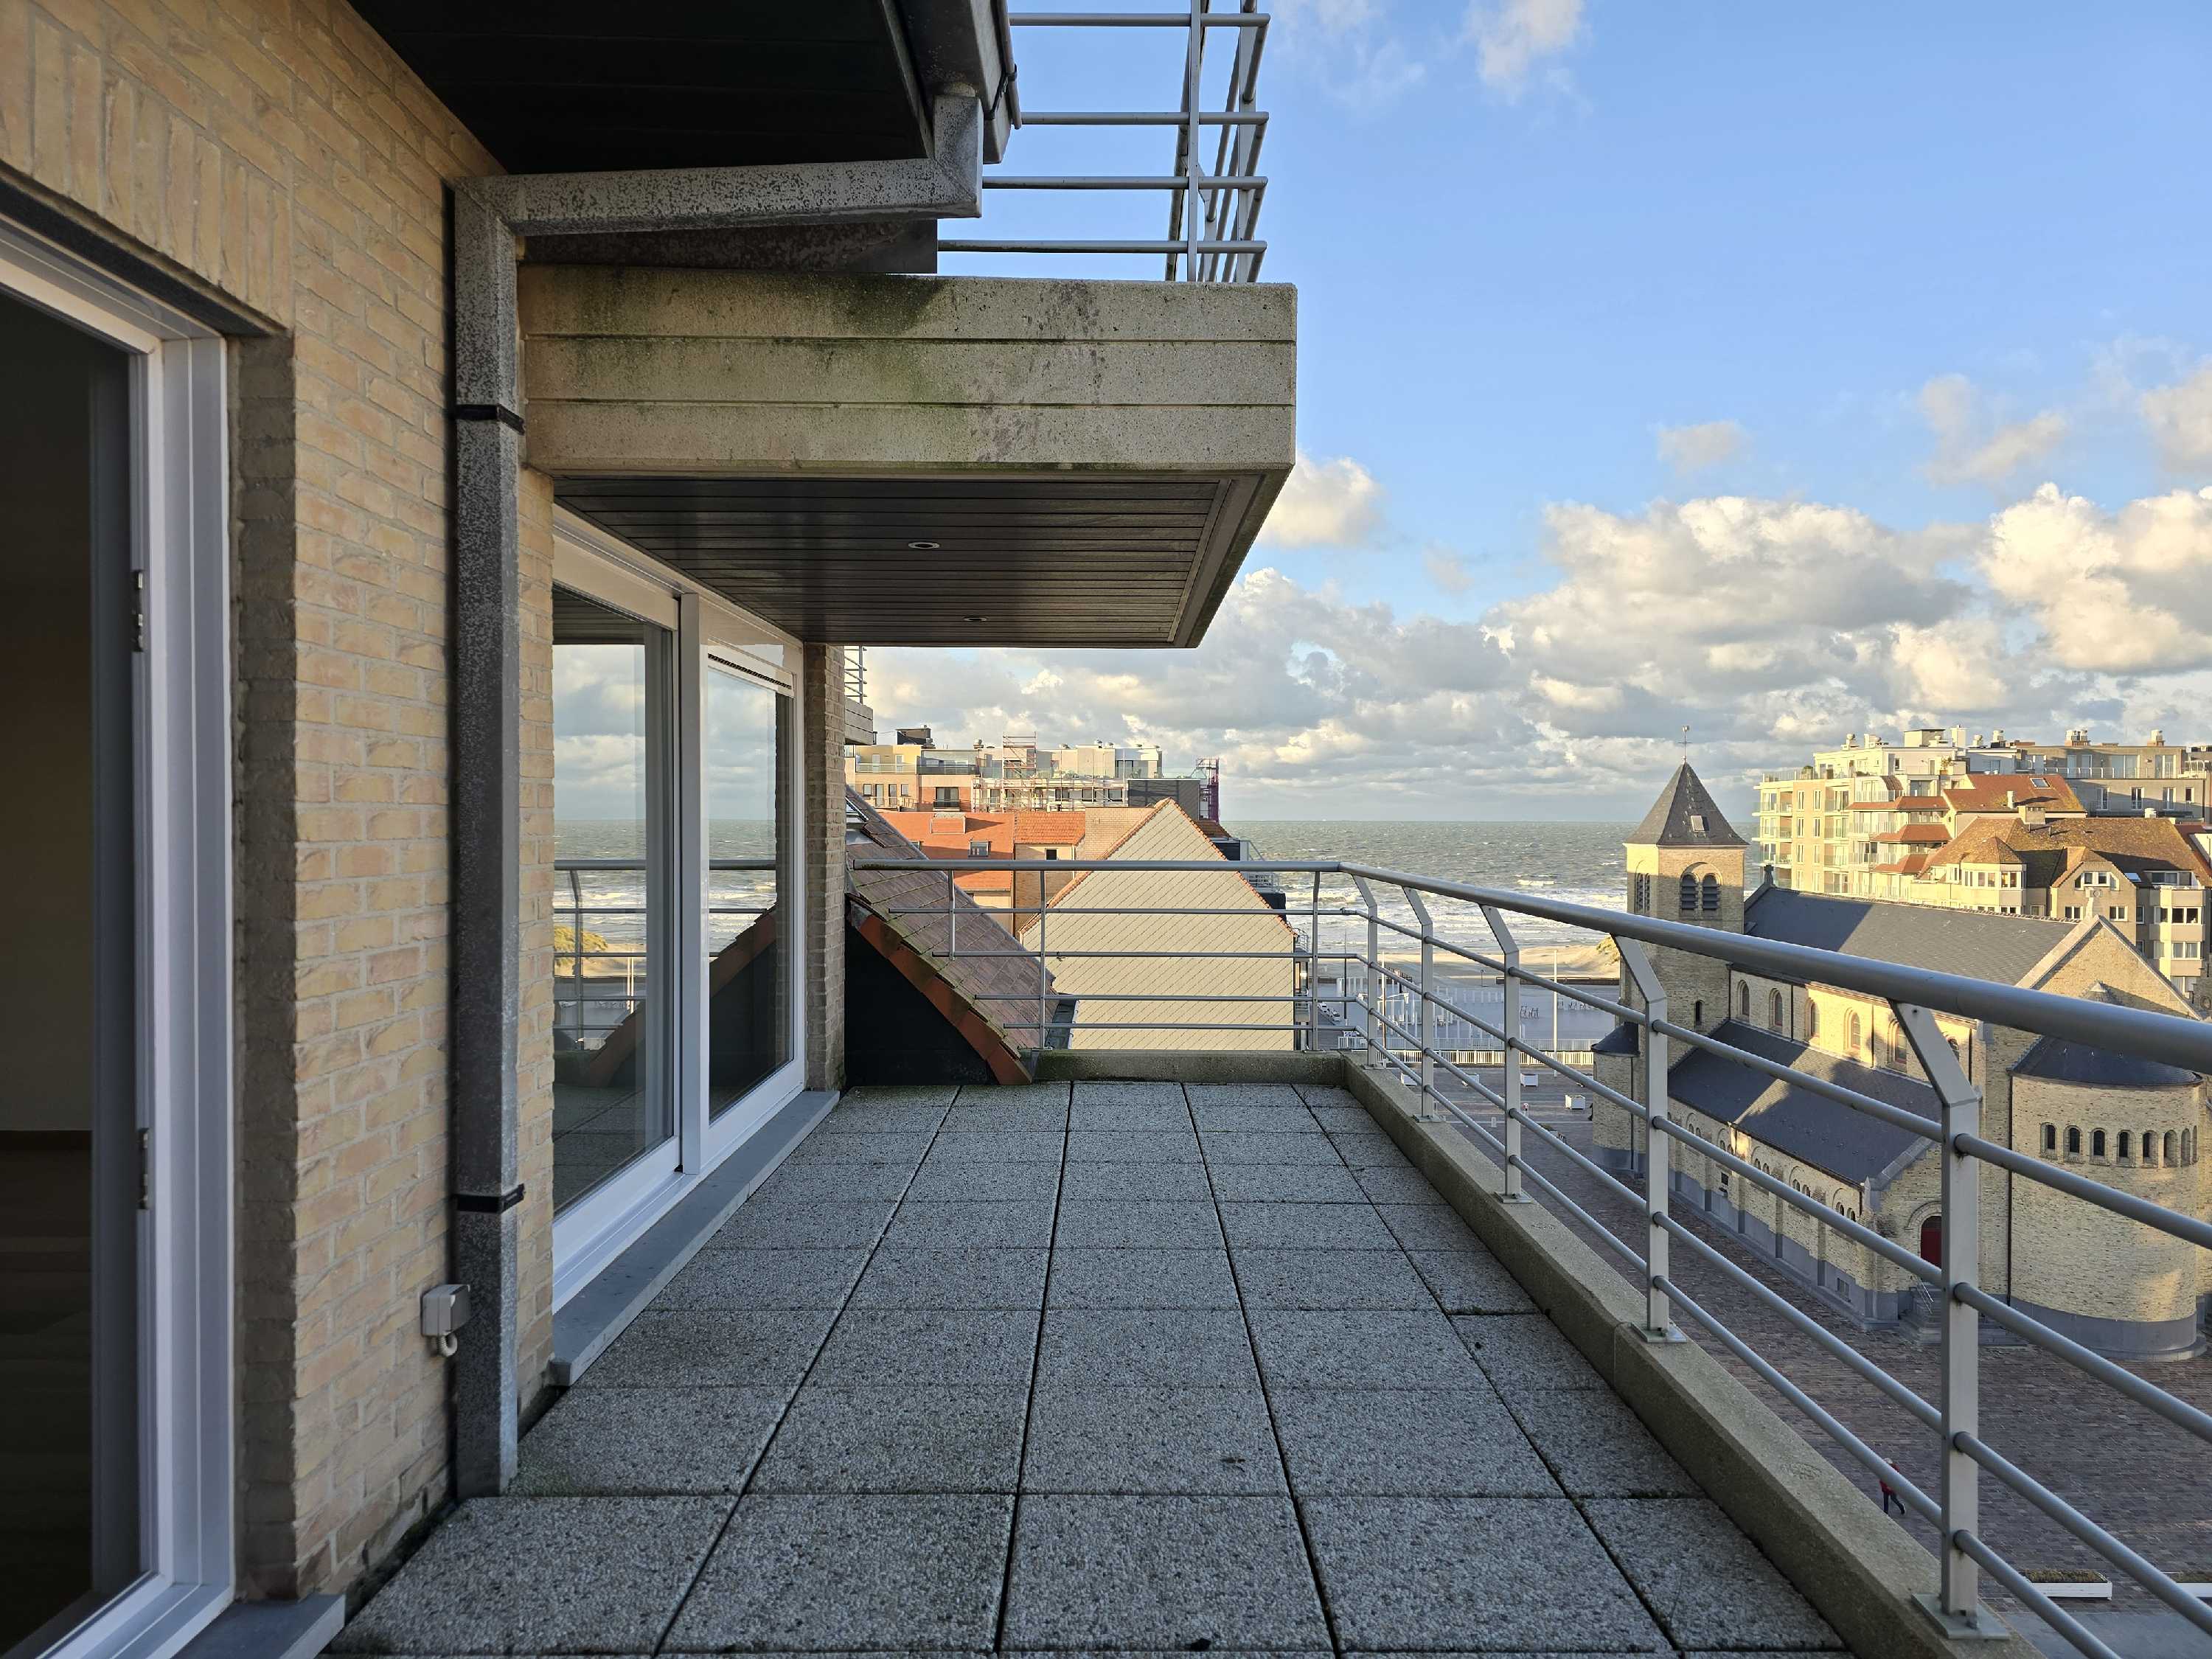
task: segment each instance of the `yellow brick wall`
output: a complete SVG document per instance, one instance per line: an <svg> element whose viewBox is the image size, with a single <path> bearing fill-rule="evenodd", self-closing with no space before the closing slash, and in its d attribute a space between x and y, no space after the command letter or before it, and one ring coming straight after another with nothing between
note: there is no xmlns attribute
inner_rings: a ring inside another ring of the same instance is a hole
<svg viewBox="0 0 2212 1659"><path fill-rule="evenodd" d="M0 0L0 167L13 180L267 319L278 336L235 351L240 678L242 1548L248 1590L289 1595L343 1586L444 1495L448 1436L444 1369L414 1329L419 1291L447 1275L447 490L445 180L495 170L491 159L348 8L320 0ZM544 1009L533 1002L523 1061L526 1091L545 1089ZM542 1262L525 1270L526 1310L550 1319L550 1277ZM535 581L544 584L545 501L530 490ZM532 1225L543 1231L545 1151L532 1141ZM533 687L543 704L543 629L532 634ZM542 968L548 943L533 912L529 960ZM525 1364L542 1362L545 1332L532 1328Z"/></svg>

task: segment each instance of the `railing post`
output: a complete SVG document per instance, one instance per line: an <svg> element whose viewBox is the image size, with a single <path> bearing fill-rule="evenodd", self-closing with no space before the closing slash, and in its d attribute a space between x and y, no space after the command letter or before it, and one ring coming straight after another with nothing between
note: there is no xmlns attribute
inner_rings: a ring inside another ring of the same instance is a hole
<svg viewBox="0 0 2212 1659"><path fill-rule="evenodd" d="M580 1034L585 1018L583 933L580 872L573 866L568 872L572 897L572 980L574 994L571 1024Z"/></svg>
<svg viewBox="0 0 2212 1659"><path fill-rule="evenodd" d="M1039 903L1037 909L1038 1007L1035 1045L1037 1062L1040 1066L1046 1044L1049 976L1045 953L1047 918L1042 890L1042 878L1040 875ZM1018 881L1011 892L1015 901L1014 914L1019 915Z"/></svg>
<svg viewBox="0 0 2212 1659"><path fill-rule="evenodd" d="M1520 951L1501 913L1486 903L1481 909L1497 942L1504 967L1502 981L1503 997L1500 1029L1505 1038L1504 1098L1505 1158L1501 1198L1508 1203L1531 1202L1523 1188L1521 1164L1522 1145L1521 1069L1516 1057L1519 1052Z"/></svg>
<svg viewBox="0 0 2212 1659"><path fill-rule="evenodd" d="M1363 1063L1371 1068L1382 1065L1381 1052L1389 1037L1377 1003L1381 991L1379 911L1373 891L1365 877L1353 876L1352 880L1364 906L1367 921L1365 962L1363 965L1361 1000L1365 1017L1364 1028L1367 1048Z"/></svg>
<svg viewBox="0 0 2212 1659"><path fill-rule="evenodd" d="M1672 1343L1686 1340L1671 1319L1671 1304L1662 1285L1668 1277L1668 1237L1665 1224L1669 1210L1670 1141L1659 1127L1669 1115L1668 1040L1656 1027L1668 1018L1667 996L1640 940L1617 939L1622 961L1643 1012L1645 1058L1644 1083L1641 1101L1645 1111L1646 1314L1640 1333L1648 1341Z"/></svg>
<svg viewBox="0 0 2212 1659"><path fill-rule="evenodd" d="M1310 908L1309 960L1307 1007L1308 1050L1317 1053L1321 1048L1320 1033L1321 1028L1319 989L1320 953L1320 872L1313 873Z"/></svg>
<svg viewBox="0 0 2212 1659"><path fill-rule="evenodd" d="M1433 1011L1434 935L1431 915L1421 895L1413 888L1401 888L1419 923L1421 946L1419 980L1420 1004L1418 1015L1419 1101L1418 1109L1413 1115L1419 1121L1440 1121L1443 1115L1435 1109L1435 1031Z"/></svg>
<svg viewBox="0 0 2212 1659"><path fill-rule="evenodd" d="M955 878L950 866L945 872L946 887L946 913L948 920L948 959L957 956L957 916Z"/></svg>
<svg viewBox="0 0 2212 1659"><path fill-rule="evenodd" d="M1982 1092L1966 1076L1929 1011L1915 1004L1892 1003L1899 1028L1942 1104L1940 1212L1943 1310L1941 1332L1942 1446L1937 1490L1942 1510L1941 1589L1938 1597L1918 1596L1921 1606L1948 1632L1960 1635L1994 1634L2004 1627L1982 1608L1978 1594L1978 1564L1959 1546L1960 1536L1978 1536L1978 1465L1963 1448L1967 1438L1978 1436L1978 1312L1959 1291L1978 1288L1980 1251L1978 1167L1959 1138L1980 1133Z"/></svg>

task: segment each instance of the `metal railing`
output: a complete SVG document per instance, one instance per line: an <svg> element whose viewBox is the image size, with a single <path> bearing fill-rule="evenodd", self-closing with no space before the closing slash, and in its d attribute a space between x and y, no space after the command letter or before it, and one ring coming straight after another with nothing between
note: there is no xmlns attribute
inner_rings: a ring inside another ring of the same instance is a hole
<svg viewBox="0 0 2212 1659"><path fill-rule="evenodd" d="M892 913L951 917L951 958L1036 960L1036 989L978 996L1012 1007L997 1017L1005 1031L1053 1032L1054 1001L1077 1000L1073 1032L1280 1032L1288 1046L1346 1048L1420 1091L1423 1116L1449 1115L1497 1158L1505 1201L1547 1200L1625 1261L1644 1292L1643 1328L1652 1340L1679 1340L1678 1314L1702 1328L1937 1531L1940 1590L1927 1610L1954 1632L1983 1627L1980 1577L1984 1571L2087 1655L2118 1659L2109 1646L1987 1542L1979 1498L1984 1473L2109 1562L2195 1627L2212 1636L2212 1607L1982 1437L1980 1359L1983 1321L2060 1360L2198 1440L2212 1445L2212 1416L1980 1286L1979 1174L1988 1165L2195 1247L2212 1249L2212 1224L1985 1137L1981 1093L1936 1023L1937 1012L2212 1073L2212 1024L1693 926L1335 860L928 860L861 857L855 867L943 874L945 903ZM1929 1142L1939 1156L1943 1246L1936 1262L1675 1118L1668 1082L1674 1045L1783 1082ZM1711 1245L1670 1212L1672 1152L1680 1146L1899 1271L1912 1314L1936 1323L1941 1397L1926 1400ZM1887 1004L1932 1102L1923 1115L1720 1039L1674 1016L1650 957L1655 947L1696 956L1765 977L1854 992ZM1635 1030L1643 1062L1628 1091L1608 1085L1522 1035L1449 1008L1509 1055L1625 1114L1643 1148L1640 1189L1586 1155L1523 1105L1522 1063L1508 1063L1495 1087L1438 1048L1436 960L1440 951L1495 972L1510 1010L1528 986L1598 1009ZM1670 1267L1676 1246L1868 1384L1937 1441L1940 1478L1925 1491L1682 1286ZM1286 917L1293 933L1273 950L1208 949L1198 921L1253 915L1248 904L1114 905L1079 885L1055 903L1042 882L1091 872L1271 875L1303 878ZM1619 997L1527 967L1513 928L1523 921L1604 936L1617 948L1623 975ZM954 878L986 870L1037 878L1037 902L1001 909L1008 925L958 924ZM1624 1239L1528 1159L1528 1136L1642 1218ZM1083 915L1156 918L1175 941L1141 949L1083 945L1067 931ZM1085 993L1076 963L1134 961L1158 964L1142 990ZM1180 989L1215 981L1231 962L1284 961L1284 990ZM1438 933L1433 905L1468 906L1479 916L1491 948L1472 947ZM1120 1020L1111 1012L1127 1003L1193 1005L1191 1019ZM1282 1019L1220 1022L1205 1017L1221 1004L1285 1004ZM1385 933L1419 943L1418 975L1390 968L1381 947ZM1410 1028L1368 989L1389 983L1411 991L1419 1012ZM1346 971L1325 996L1322 963L1364 964L1357 994ZM1329 949L1325 923L1344 923L1355 936ZM1443 1080L1489 1109L1480 1118ZM1323 902L1324 878L1350 890ZM1411 921L1385 911L1391 895Z"/></svg>
<svg viewBox="0 0 2212 1659"><path fill-rule="evenodd" d="M1184 32L1185 48L1179 105L1174 110L1023 111L1022 127L1172 129L1176 137L1173 164L1166 173L1028 174L987 171L981 184L986 191L1165 192L1169 198L1165 237L1157 239L961 239L940 240L939 251L952 253L1131 254L1163 256L1166 281L1256 282L1267 246L1255 234L1267 180L1256 171L1269 117L1256 106L1256 82L1270 19L1250 0L1228 0L1217 10L1212 0L1191 0L1187 10L1150 12L1026 12L1009 15L1012 27L1032 29L1172 29ZM1225 32L1235 37L1221 104L1216 110L1204 107L1208 37ZM1211 167L1204 161L1207 134L1212 137Z"/></svg>

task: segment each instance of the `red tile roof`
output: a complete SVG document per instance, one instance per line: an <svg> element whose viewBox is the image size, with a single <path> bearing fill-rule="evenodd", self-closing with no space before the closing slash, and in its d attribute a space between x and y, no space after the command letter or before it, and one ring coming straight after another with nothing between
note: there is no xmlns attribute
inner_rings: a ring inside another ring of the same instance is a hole
<svg viewBox="0 0 2212 1659"><path fill-rule="evenodd" d="M1952 838L1950 830L1941 823L1909 823L1898 829L1877 834L1874 838L1877 843L1905 843L1940 846Z"/></svg>

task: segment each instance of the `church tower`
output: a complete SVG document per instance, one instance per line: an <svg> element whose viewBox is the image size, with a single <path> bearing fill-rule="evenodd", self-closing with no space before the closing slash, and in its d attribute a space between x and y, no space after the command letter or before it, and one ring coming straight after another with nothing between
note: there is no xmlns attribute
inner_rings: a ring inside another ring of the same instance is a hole
<svg viewBox="0 0 2212 1659"><path fill-rule="evenodd" d="M1646 815L1624 842L1628 909L1642 916L1742 933L1744 925L1746 842L1731 826L1692 767L1686 761L1673 775ZM1705 1031L1727 1017L1730 974L1725 963L1662 948L1653 951L1653 963L1668 994L1670 1017Z"/></svg>
<svg viewBox="0 0 2212 1659"><path fill-rule="evenodd" d="M1627 908L1633 915L1741 933L1744 927L1746 842L1735 831L1692 769L1686 763L1680 766L1624 846ZM1651 962L1667 996L1669 1019L1707 1032L1729 1016L1729 971L1726 963L1680 951L1651 947ZM1643 1098L1645 1059L1639 1033L1625 1024L1595 1044L1595 1071L1601 1083ZM1600 1098L1593 1105L1593 1148L1598 1162L1618 1172L1637 1167L1641 1157L1642 1130L1620 1109ZM1621 978L1621 1000L1634 1006L1625 963Z"/></svg>

